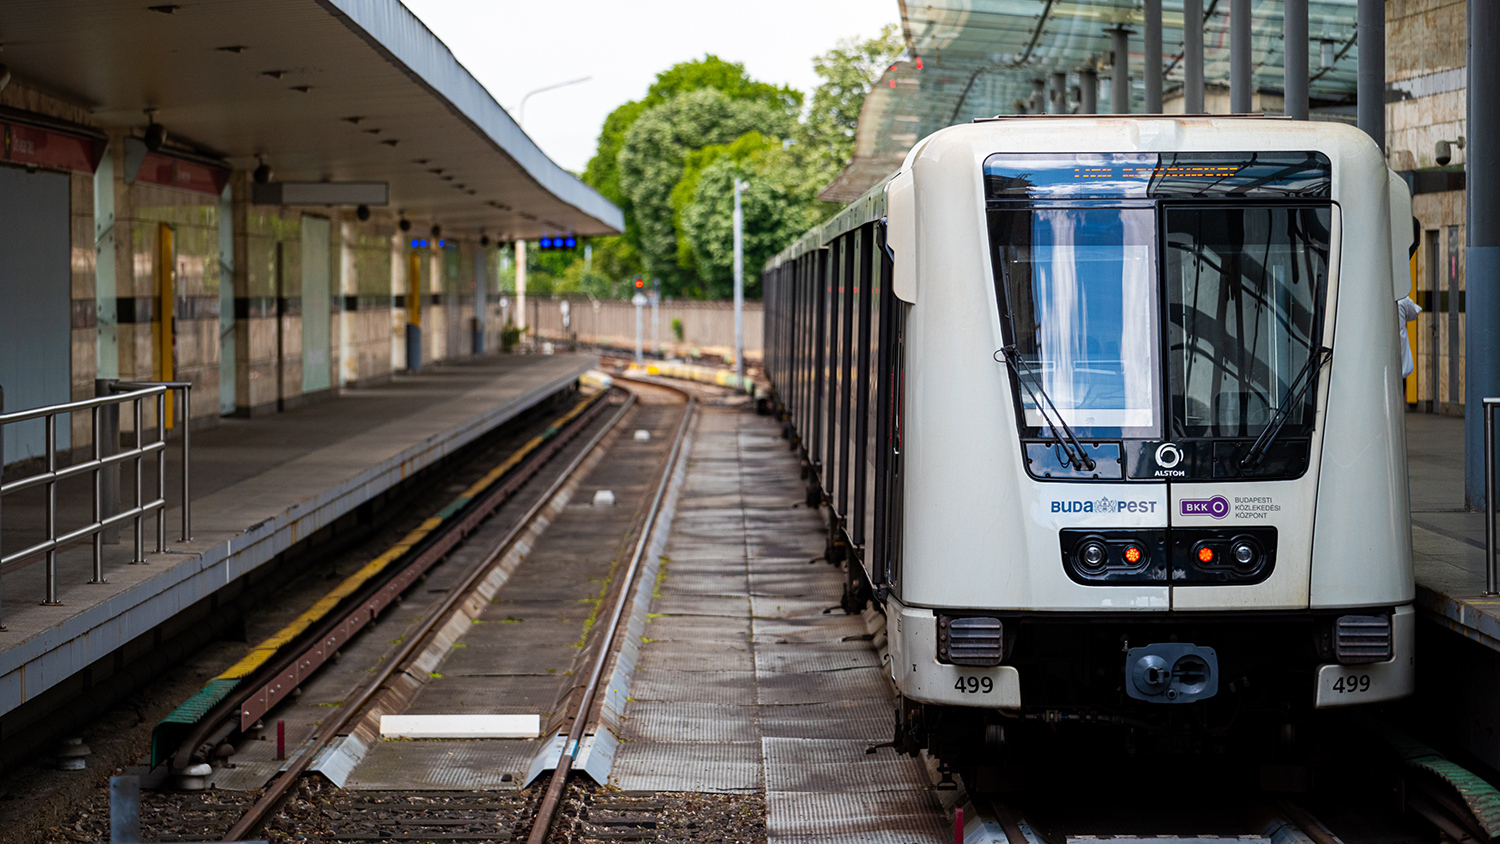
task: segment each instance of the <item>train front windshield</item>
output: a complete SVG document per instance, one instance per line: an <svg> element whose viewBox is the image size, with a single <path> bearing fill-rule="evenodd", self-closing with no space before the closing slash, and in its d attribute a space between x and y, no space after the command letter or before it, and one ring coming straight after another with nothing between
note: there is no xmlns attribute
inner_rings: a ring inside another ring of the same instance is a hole
<svg viewBox="0 0 1500 844"><path fill-rule="evenodd" d="M1320 345L1331 233L1328 159L1313 153L1220 153L1190 155L994 155L985 164L990 236L997 294L1012 354L1020 410L1031 437L1048 438L1055 417L1084 439L1253 438L1263 433L1286 404L1281 436L1306 436L1311 430L1315 389L1297 392L1295 383Z"/></svg>
<svg viewBox="0 0 1500 844"><path fill-rule="evenodd" d="M1160 429L1160 381L1155 215L1151 209L1081 208L1055 207L998 211L993 222L1001 234L1001 271L1011 312L1016 352L1025 364L1022 374L1041 390L1021 392L1027 426L1046 428L1051 407L1037 406L1049 398L1063 421L1085 436L1118 436L1123 432L1148 437Z"/></svg>

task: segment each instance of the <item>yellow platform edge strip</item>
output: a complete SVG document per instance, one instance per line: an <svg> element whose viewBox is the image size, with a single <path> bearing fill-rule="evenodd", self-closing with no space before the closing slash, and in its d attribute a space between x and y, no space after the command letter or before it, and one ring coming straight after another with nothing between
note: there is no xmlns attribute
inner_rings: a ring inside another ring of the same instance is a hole
<svg viewBox="0 0 1500 844"><path fill-rule="evenodd" d="M444 523L445 517L433 515L385 551L367 563L286 626L254 647L247 655L214 679L220 680L239 680L255 672L280 650L327 616L347 598L409 551ZM444 510L477 496L533 453L547 440L540 435L533 438L469 487ZM580 415L605 394L601 392L579 402L571 410L549 423L549 430L561 429Z"/></svg>

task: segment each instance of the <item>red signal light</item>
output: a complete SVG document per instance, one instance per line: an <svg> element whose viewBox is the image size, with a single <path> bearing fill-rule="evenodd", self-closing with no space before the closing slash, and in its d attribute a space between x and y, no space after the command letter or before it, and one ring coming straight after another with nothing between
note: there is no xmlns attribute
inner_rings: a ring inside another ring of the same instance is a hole
<svg viewBox="0 0 1500 844"><path fill-rule="evenodd" d="M1197 556L1200 562L1207 564L1213 562L1215 558L1215 554L1212 548L1207 546L1203 546L1198 549Z"/></svg>
<svg viewBox="0 0 1500 844"><path fill-rule="evenodd" d="M636 290L644 289L645 283L643 279L637 278L634 283Z"/></svg>
<svg viewBox="0 0 1500 844"><path fill-rule="evenodd" d="M1123 556L1128 563L1134 564L1139 562L1142 557L1142 550L1137 546L1131 545L1126 548Z"/></svg>
<svg viewBox="0 0 1500 844"><path fill-rule="evenodd" d="M923 68L923 62L920 56L915 59L915 67L919 70Z"/></svg>

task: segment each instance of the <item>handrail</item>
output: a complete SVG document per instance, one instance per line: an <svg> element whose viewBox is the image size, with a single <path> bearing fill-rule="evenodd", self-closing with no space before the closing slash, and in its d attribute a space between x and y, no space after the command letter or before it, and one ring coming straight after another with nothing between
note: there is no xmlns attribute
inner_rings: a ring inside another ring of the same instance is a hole
<svg viewBox="0 0 1500 844"><path fill-rule="evenodd" d="M183 421L181 481L182 500L182 542L190 540L189 433L191 417L191 382L108 382L108 394L66 403L8 412L3 412L3 390L0 390L0 426L38 420L44 422L44 471L5 483L3 443L0 439L0 502L5 495L36 488L45 488L44 540L9 554L0 553L0 566L7 566L45 555L45 605L59 605L56 566L58 550L90 536L93 541L93 571L90 583L105 583L103 556L104 533L130 521L134 523L134 552L131 563L145 563L144 517L155 512L157 533L156 552L165 552L166 411L168 390L182 393ZM58 522L57 483L87 474L92 476L92 521L81 527L60 533ZM84 411L91 414L93 438L91 458L66 467L58 467L58 420ZM135 464L135 494L132 506L111 514L105 514L105 471L131 460ZM106 427L105 411L116 409L130 404L134 423L134 443L118 453L107 453L104 439L117 437L118 423ZM144 499L144 459L156 455L157 487L154 500ZM154 442L145 442L145 401L155 399L158 432Z"/></svg>
<svg viewBox="0 0 1500 844"><path fill-rule="evenodd" d="M57 405L53 405L5 413L0 413L0 425L30 420L55 415L66 412L70 413L91 408L130 401L136 398L166 392L166 385L157 388L143 389L120 395L95 397Z"/></svg>
<svg viewBox="0 0 1500 844"><path fill-rule="evenodd" d="M187 542L191 540L190 477L189 465L191 416L191 397L192 383L184 381L163 381L159 382L119 382L118 388L133 390L163 388L181 391L183 401L183 422L181 444L181 534L180 541ZM164 507L158 514L158 551L165 544ZM165 452L158 455L159 484L164 483L165 471ZM165 442L165 429L160 425L163 415L159 412L159 442Z"/></svg>
<svg viewBox="0 0 1500 844"><path fill-rule="evenodd" d="M1484 459L1486 526L1486 560L1485 571L1486 579L1485 596L1495 596L1500 593L1497 589L1500 584L1500 574L1497 570L1496 560L1495 489L1496 485L1494 455L1494 415L1496 406L1500 406L1500 397L1487 397L1482 400L1484 445Z"/></svg>

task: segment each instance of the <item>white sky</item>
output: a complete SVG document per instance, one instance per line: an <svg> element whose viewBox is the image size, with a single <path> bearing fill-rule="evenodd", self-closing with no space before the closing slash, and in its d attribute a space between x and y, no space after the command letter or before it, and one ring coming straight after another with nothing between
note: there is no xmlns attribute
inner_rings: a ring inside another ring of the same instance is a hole
<svg viewBox="0 0 1500 844"><path fill-rule="evenodd" d="M402 0L452 51L457 58L514 117L521 99L529 90L589 75L588 82L536 95L527 102L524 127L545 153L566 169L581 172L593 154L602 120L619 104L642 97L657 73L679 62L712 53L727 61L741 62L753 78L810 92L818 80L811 66L812 57L833 47L840 38L874 36L884 24L900 22L896 0L663 0Z"/></svg>

